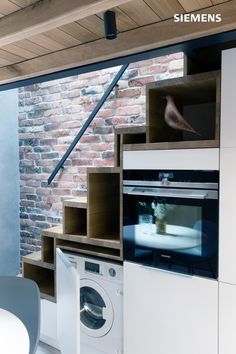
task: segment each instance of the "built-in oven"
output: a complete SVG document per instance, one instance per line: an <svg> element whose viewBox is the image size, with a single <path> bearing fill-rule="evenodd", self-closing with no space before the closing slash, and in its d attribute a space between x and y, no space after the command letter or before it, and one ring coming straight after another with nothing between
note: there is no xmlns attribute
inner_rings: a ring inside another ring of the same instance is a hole
<svg viewBox="0 0 236 354"><path fill-rule="evenodd" d="M124 170L123 175L123 233L124 259L130 261L146 265L183 273L188 273L213 278L218 278L218 222L219 206L218 197L219 171L200 171L178 170L171 171L151 170Z"/></svg>

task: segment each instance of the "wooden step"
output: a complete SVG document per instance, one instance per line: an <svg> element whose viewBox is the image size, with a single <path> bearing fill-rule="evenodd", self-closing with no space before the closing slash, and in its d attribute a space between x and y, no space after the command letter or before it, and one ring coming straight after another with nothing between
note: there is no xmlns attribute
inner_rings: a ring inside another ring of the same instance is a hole
<svg viewBox="0 0 236 354"><path fill-rule="evenodd" d="M139 134L146 133L146 127L145 125L141 125L137 126L132 125L130 126L120 127L116 127L115 129L115 133L118 134Z"/></svg>
<svg viewBox="0 0 236 354"><path fill-rule="evenodd" d="M94 173L99 173L97 174L101 173L105 174L116 173L121 173L121 171L120 167L91 167L87 168L87 174Z"/></svg>
<svg viewBox="0 0 236 354"><path fill-rule="evenodd" d="M46 262L45 263L42 259L42 252L40 251L38 251L22 257L23 264L24 263L25 263L42 267L43 268L55 270L53 269L55 268L53 264Z"/></svg>
<svg viewBox="0 0 236 354"><path fill-rule="evenodd" d="M147 130L146 126L142 125L143 126L131 126L121 127L115 128L115 145L114 149L115 157L115 166L117 166L122 167L123 153L123 146L126 144L145 144L146 142L146 130Z"/></svg>
<svg viewBox="0 0 236 354"><path fill-rule="evenodd" d="M82 208L86 209L87 207L87 197L78 197L71 199L67 199L63 201L63 206L76 208Z"/></svg>
<svg viewBox="0 0 236 354"><path fill-rule="evenodd" d="M34 280L38 284L41 298L46 299L50 301L56 302L55 291L55 269L54 265L42 261L41 251L38 251L23 257L22 256L23 270L23 277Z"/></svg>
<svg viewBox="0 0 236 354"><path fill-rule="evenodd" d="M42 235L49 237L57 237L61 235L62 233L63 235L63 227L61 224L47 229L45 229L42 231Z"/></svg>

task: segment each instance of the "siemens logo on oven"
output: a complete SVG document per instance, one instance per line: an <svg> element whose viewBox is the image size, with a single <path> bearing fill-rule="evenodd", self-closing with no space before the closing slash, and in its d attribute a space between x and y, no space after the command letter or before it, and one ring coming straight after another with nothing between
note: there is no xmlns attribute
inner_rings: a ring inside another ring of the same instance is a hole
<svg viewBox="0 0 236 354"><path fill-rule="evenodd" d="M221 14L175 14L174 17L174 22L221 22L222 20Z"/></svg>

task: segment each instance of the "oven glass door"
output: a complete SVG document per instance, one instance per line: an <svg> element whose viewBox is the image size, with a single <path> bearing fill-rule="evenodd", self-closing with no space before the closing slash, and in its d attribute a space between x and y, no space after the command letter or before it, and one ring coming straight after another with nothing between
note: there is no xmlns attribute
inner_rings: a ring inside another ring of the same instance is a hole
<svg viewBox="0 0 236 354"><path fill-rule="evenodd" d="M191 197L180 197L175 194L175 197L165 196L124 194L123 236L124 240L124 259L139 263L180 272L194 274L207 277L217 278L218 274L218 199L204 199L204 191L199 191L198 196L192 193Z"/></svg>

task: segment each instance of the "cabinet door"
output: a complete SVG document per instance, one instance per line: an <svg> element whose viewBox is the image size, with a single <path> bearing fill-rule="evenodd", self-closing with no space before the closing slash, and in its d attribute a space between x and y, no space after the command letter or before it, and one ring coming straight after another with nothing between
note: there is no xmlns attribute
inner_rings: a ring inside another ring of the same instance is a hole
<svg viewBox="0 0 236 354"><path fill-rule="evenodd" d="M235 334L236 324L236 286L228 284L220 283L219 288L219 354L236 354L236 338Z"/></svg>
<svg viewBox="0 0 236 354"><path fill-rule="evenodd" d="M61 354L80 354L80 313L79 309L80 289L80 279L76 269L67 256L61 250L57 248L56 255L57 290L57 322L58 340Z"/></svg>
<svg viewBox="0 0 236 354"><path fill-rule="evenodd" d="M236 79L236 65L235 67L236 59L236 48L223 51L222 56L222 73L221 96L221 143L221 147L236 147L236 121L235 117L236 113L236 107L235 103L236 99L235 83Z"/></svg>
<svg viewBox="0 0 236 354"><path fill-rule="evenodd" d="M51 346L59 349L57 334L57 304L47 300L43 299L41 299L41 320L40 339L41 341L46 343Z"/></svg>
<svg viewBox="0 0 236 354"><path fill-rule="evenodd" d="M218 354L218 282L214 280L210 280L202 278L186 276L175 273L145 267L131 263L125 262L124 267L124 354L190 354Z"/></svg>
<svg viewBox="0 0 236 354"><path fill-rule="evenodd" d="M236 148L222 148L220 152L220 198L219 239L219 280L227 283L236 284L236 259L235 255L236 243L235 227L236 211L235 207L236 189L235 179L236 171L236 166L234 162L236 158Z"/></svg>

